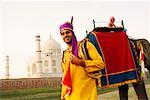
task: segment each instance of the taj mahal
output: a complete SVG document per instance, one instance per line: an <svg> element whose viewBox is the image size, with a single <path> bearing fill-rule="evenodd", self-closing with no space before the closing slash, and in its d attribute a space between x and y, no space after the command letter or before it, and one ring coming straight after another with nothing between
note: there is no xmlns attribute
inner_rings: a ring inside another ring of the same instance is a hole
<svg viewBox="0 0 150 100"><path fill-rule="evenodd" d="M27 65L28 77L33 78L50 77L60 77L62 76L61 61L61 55L62 57L61 51L61 47L59 43L50 36L50 37L45 43L43 46L41 46L40 41L41 41L40 39L40 35L36 35L35 37L36 43L36 48L35 52L36 52L34 56L31 59Z"/></svg>
<svg viewBox="0 0 150 100"><path fill-rule="evenodd" d="M48 40L42 45L41 44L41 36L37 34L35 37L35 53L30 59L27 63L26 67L27 73L26 77L20 78L10 78L10 60L8 54L5 59L5 79L0 79L0 89L11 89L28 88L50 87L52 88L57 87L61 85L62 72L61 63L61 56L62 58L61 48L60 44L54 39L50 36Z"/></svg>
<svg viewBox="0 0 150 100"><path fill-rule="evenodd" d="M54 39L50 35L49 39L45 42L45 44L41 46L40 40L41 42L40 35L37 34L35 37L35 45L36 43L35 48L36 46L35 54L34 56L30 58L29 62L27 64L27 78L37 78L54 77L60 77L62 76L61 61L62 54L61 53L61 47L59 43ZM5 61L6 59L5 75L5 79L9 79L10 77L9 68L10 70L9 65L9 57L7 54Z"/></svg>

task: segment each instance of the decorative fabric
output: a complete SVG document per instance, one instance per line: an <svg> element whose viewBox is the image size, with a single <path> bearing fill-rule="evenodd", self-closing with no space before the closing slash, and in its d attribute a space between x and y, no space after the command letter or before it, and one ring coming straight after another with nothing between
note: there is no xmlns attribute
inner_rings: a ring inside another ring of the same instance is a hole
<svg viewBox="0 0 150 100"><path fill-rule="evenodd" d="M66 88L66 92L64 96L70 95L72 90L72 86L71 77L70 68L70 64L69 62L69 66L66 74L63 80L63 84Z"/></svg>
<svg viewBox="0 0 150 100"><path fill-rule="evenodd" d="M141 77L143 77L144 79L145 74L145 70L144 57L144 53L142 44L140 42L139 47L140 52L139 59L139 64L141 68Z"/></svg>
<svg viewBox="0 0 150 100"><path fill-rule="evenodd" d="M97 49L100 55L103 56L103 60L105 61L106 65L106 66L102 72L101 82L102 88L110 87L114 86L118 86L134 82L137 82L139 79L139 77L136 64L135 63L134 57L134 53L131 47L127 37L126 33L122 31L118 32L93 32L86 37L90 40L89 41L93 43Z"/></svg>

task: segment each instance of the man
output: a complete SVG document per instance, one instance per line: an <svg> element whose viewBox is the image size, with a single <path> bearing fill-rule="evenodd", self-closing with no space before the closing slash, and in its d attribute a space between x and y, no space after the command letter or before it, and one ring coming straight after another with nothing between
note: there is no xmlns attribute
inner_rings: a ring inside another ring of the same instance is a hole
<svg viewBox="0 0 150 100"><path fill-rule="evenodd" d="M103 69L105 65L103 61L101 56L98 53L95 47L90 42L86 41L86 49L88 52L91 59L92 60L87 60L85 56L84 51L85 49L83 45L84 43L83 41L79 42L77 42L77 40L73 31L73 25L69 22L67 22L60 26L60 33L64 41L68 46L68 48L64 51L62 61L63 76L62 81L62 86L61 99L64 100L98 100L98 96L97 92L96 83L97 82L96 78L94 78L90 77L90 73L94 72L98 72L102 69ZM100 73L99 72L98 77L100 77ZM98 81L100 81L99 79Z"/></svg>
<svg viewBox="0 0 150 100"><path fill-rule="evenodd" d="M116 25L114 24L115 20L116 19L112 16L110 19L110 21L108 25L109 28L116 28Z"/></svg>

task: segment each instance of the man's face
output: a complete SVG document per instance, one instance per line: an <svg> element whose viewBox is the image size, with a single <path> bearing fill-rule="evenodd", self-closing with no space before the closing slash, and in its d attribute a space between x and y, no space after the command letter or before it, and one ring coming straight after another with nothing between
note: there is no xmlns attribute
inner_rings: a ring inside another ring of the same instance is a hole
<svg viewBox="0 0 150 100"><path fill-rule="evenodd" d="M113 18L112 17L111 22L115 22L115 19Z"/></svg>
<svg viewBox="0 0 150 100"><path fill-rule="evenodd" d="M72 38L72 32L73 31L69 30L65 29L67 30L62 30L60 33L65 43L70 44L71 44Z"/></svg>

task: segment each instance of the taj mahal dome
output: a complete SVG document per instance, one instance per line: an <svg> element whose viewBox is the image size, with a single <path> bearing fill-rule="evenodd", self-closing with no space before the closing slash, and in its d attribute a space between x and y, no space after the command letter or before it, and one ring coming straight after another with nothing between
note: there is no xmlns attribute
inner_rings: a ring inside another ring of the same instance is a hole
<svg viewBox="0 0 150 100"><path fill-rule="evenodd" d="M62 76L61 61L62 54L61 51L61 47L59 43L54 39L50 36L50 38L46 41L44 45L41 46L40 41L41 41L40 39L40 35L36 35L35 38L36 42L36 46L35 55L31 58L30 59L30 60L27 65L27 69L28 75L29 78L33 78L50 77L60 77Z"/></svg>

